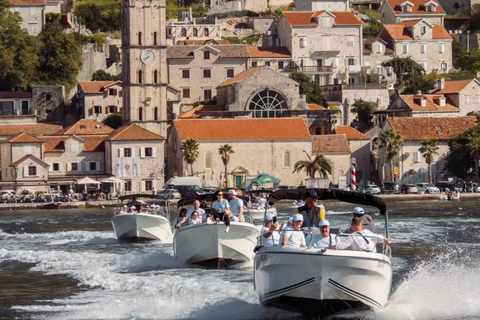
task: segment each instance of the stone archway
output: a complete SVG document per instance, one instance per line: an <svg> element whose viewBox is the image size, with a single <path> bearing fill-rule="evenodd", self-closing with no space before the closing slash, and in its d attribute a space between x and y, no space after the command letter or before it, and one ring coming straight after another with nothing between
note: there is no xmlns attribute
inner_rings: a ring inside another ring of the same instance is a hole
<svg viewBox="0 0 480 320"><path fill-rule="evenodd" d="M311 135L321 135L325 134L325 129L323 125L319 123L314 123L309 127L309 131Z"/></svg>

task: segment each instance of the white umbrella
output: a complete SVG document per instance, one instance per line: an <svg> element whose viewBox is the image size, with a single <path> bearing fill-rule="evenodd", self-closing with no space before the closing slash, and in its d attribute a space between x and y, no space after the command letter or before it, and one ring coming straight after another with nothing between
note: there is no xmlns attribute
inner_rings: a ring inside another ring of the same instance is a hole
<svg viewBox="0 0 480 320"><path fill-rule="evenodd" d="M90 184L94 184L99 185L102 183L98 181L89 177L84 177L84 178L77 180L77 184L85 184L83 185Z"/></svg>
<svg viewBox="0 0 480 320"><path fill-rule="evenodd" d="M111 176L113 177L101 178L97 180L103 183L122 183L125 181L119 178L115 177Z"/></svg>

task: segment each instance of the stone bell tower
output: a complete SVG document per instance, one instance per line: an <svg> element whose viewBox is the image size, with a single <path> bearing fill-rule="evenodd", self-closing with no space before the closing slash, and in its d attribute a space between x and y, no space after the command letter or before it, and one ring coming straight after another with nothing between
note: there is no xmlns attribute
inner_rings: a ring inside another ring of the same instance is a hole
<svg viewBox="0 0 480 320"><path fill-rule="evenodd" d="M166 137L167 129L167 81L168 83L166 52L166 17L165 0L122 0L122 49L123 119L124 123L134 123L148 130Z"/></svg>

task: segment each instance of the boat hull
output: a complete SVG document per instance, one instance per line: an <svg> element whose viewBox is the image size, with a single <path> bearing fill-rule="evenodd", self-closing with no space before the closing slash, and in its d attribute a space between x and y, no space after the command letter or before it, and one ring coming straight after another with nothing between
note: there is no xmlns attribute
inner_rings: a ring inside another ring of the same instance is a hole
<svg viewBox="0 0 480 320"><path fill-rule="evenodd" d="M254 255L253 251L257 243L257 239L259 232L257 228L250 223L232 222L228 233L225 232L225 227L224 223L212 224L199 224L182 227L174 236L173 243L174 253L178 260L184 263L198 263L216 260L229 260L235 262L245 262L253 260Z"/></svg>
<svg viewBox="0 0 480 320"><path fill-rule="evenodd" d="M128 213L126 214L117 214L112 219L112 223L117 239L130 240L139 240L143 239L148 240L160 240L162 241L168 239L172 235L170 223L166 218L162 216L144 213L136 213L134 214Z"/></svg>
<svg viewBox="0 0 480 320"><path fill-rule="evenodd" d="M51 210L56 209L60 209L60 208L62 204L61 202L56 202L52 203L48 203L36 206L41 209L47 209Z"/></svg>
<svg viewBox="0 0 480 320"><path fill-rule="evenodd" d="M256 220L263 220L264 218L265 213L265 209L248 209L248 211L246 212L250 217L251 219ZM267 213L273 214L275 217L277 214L277 212L275 208L268 208L267 211Z"/></svg>
<svg viewBox="0 0 480 320"><path fill-rule="evenodd" d="M327 250L323 253L321 249L295 249L274 247L260 249L255 256L254 271L255 290L259 297L261 305L272 305L280 308L315 316L326 317L350 309L383 308L386 304L391 290L392 270L389 257L382 254L347 250Z"/></svg>

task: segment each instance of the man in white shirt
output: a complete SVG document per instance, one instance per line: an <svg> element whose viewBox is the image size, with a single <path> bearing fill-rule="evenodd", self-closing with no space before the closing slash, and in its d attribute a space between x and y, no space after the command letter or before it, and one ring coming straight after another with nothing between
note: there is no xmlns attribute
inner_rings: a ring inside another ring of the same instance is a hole
<svg viewBox="0 0 480 320"><path fill-rule="evenodd" d="M243 202L241 199L237 198L237 194L235 190L232 189L228 191L228 193L230 200L229 205L230 203L230 209L232 214L237 217L241 222L245 222L245 220L243 214Z"/></svg>
<svg viewBox="0 0 480 320"><path fill-rule="evenodd" d="M336 238L334 235L330 234L330 228L329 221L327 220L321 220L319 224L319 226L320 234L314 236L313 239L313 247L316 248L334 248L336 243Z"/></svg>
<svg viewBox="0 0 480 320"><path fill-rule="evenodd" d="M194 211L198 212L200 218L204 221L206 220L206 212L201 208L200 207L201 202L198 199L194 201L194 207L189 209L187 212L187 216L189 219Z"/></svg>
<svg viewBox="0 0 480 320"><path fill-rule="evenodd" d="M292 230L284 232L284 236L282 242L282 246L293 248L305 248L306 244L305 237L303 233L300 229L303 223L303 215L299 214L295 214L293 217L293 222L292 222L294 231Z"/></svg>
<svg viewBox="0 0 480 320"><path fill-rule="evenodd" d="M268 247L277 246L279 243L280 238L280 234L276 230L278 226L278 223L273 221L274 219L274 215L269 213L267 213L264 218L264 226L262 227L261 236L261 243L264 247Z"/></svg>

